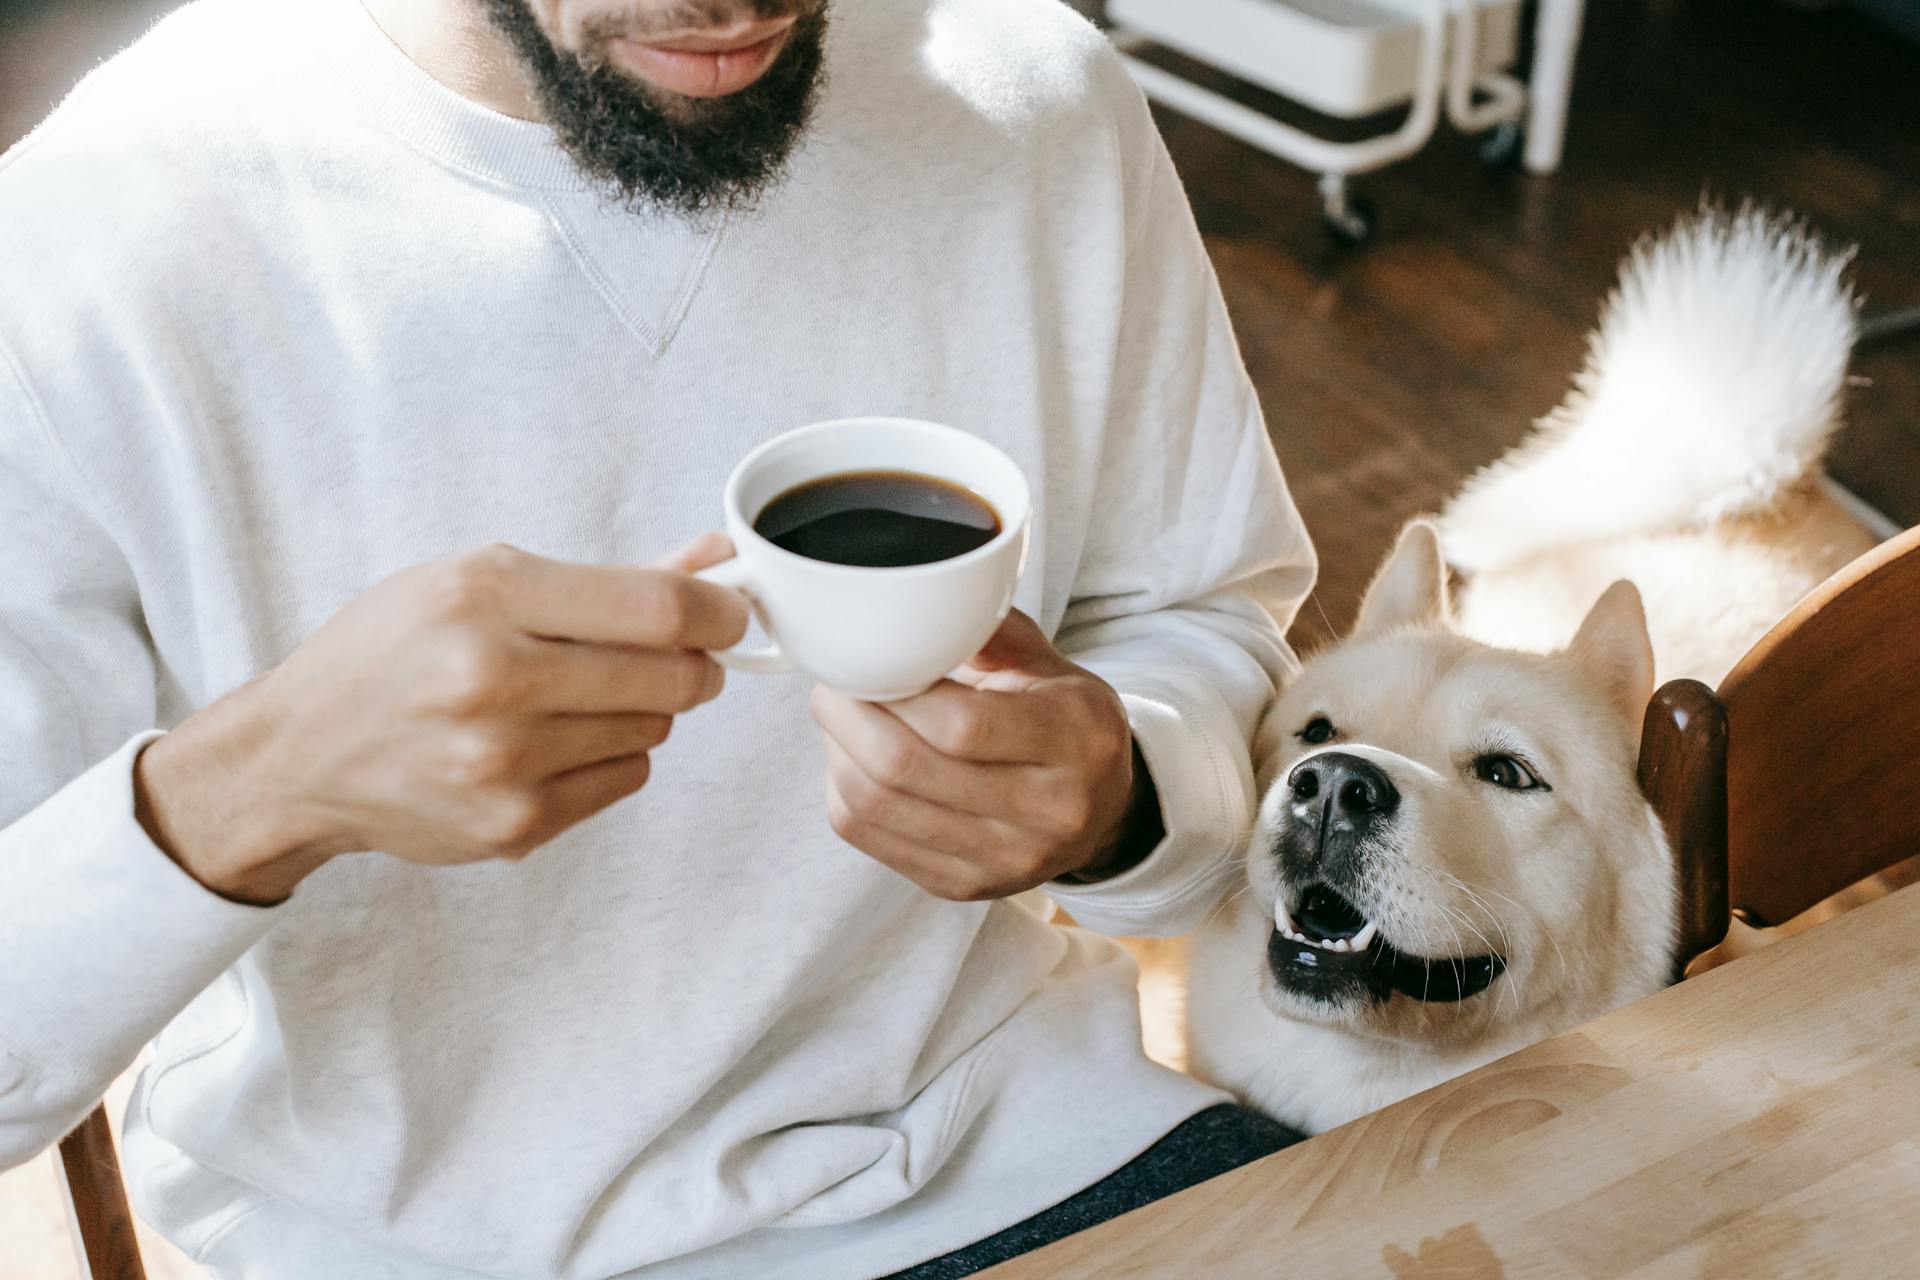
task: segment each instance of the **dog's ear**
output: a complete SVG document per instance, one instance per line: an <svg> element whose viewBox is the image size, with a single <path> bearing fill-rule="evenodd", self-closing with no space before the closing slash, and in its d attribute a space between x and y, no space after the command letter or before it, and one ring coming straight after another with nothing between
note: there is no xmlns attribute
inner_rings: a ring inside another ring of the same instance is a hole
<svg viewBox="0 0 1920 1280"><path fill-rule="evenodd" d="M1425 519L1415 519L1403 529L1394 548L1365 593L1352 634L1356 636L1405 627L1438 627L1447 625L1450 617L1447 589L1447 569L1442 556L1436 525Z"/></svg>
<svg viewBox="0 0 1920 1280"><path fill-rule="evenodd" d="M1630 581L1615 581L1591 608L1565 653L1601 686L1618 712L1628 719L1636 736L1654 689L1654 658L1640 592Z"/></svg>

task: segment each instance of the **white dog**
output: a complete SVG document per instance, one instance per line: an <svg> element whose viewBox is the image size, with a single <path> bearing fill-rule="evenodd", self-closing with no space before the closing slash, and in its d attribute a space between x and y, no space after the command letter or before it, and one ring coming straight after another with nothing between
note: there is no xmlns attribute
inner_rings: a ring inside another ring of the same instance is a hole
<svg viewBox="0 0 1920 1280"><path fill-rule="evenodd" d="M1806 592L1894 531L1863 525L1857 501L1824 487L1821 460L1840 421L1857 304L1843 276L1850 255L1832 252L1784 217L1748 208L1733 216L1708 211L1635 248L1591 342L1589 358L1571 393L1525 443L1469 481L1440 519L1447 562L1467 577L1457 620L1462 633L1504 647L1545 650L1564 644L1590 604L1612 580L1631 579L1645 597L1660 682L1685 675L1716 686L1737 660Z"/></svg>
<svg viewBox="0 0 1920 1280"><path fill-rule="evenodd" d="M1819 460L1836 422L1855 317L1839 259L1783 221L1708 213L1634 252L1573 393L1526 445L1470 483L1439 525L1410 524L1367 593L1352 635L1312 660L1269 712L1257 742L1263 798L1241 888L1193 940L1188 1010L1190 1068L1289 1124L1319 1132L1657 990L1670 975L1677 892L1667 841L1634 780L1639 729L1656 673L1716 680L1794 600L1875 540L1819 486ZM1463 620L1453 618L1446 561L1468 574Z"/></svg>
<svg viewBox="0 0 1920 1280"><path fill-rule="evenodd" d="M1345 1122L1660 987L1671 963L1677 895L1667 844L1634 781L1638 721L1652 688L1653 662L1637 592L1626 584L1607 591L1565 653L1539 656L1489 648L1448 630L1444 564L1432 525L1412 524L1368 593L1352 637L1311 661L1265 719L1259 746L1265 795L1247 865L1247 888L1193 940L1189 1002L1191 1068L1283 1121L1312 1132Z"/></svg>

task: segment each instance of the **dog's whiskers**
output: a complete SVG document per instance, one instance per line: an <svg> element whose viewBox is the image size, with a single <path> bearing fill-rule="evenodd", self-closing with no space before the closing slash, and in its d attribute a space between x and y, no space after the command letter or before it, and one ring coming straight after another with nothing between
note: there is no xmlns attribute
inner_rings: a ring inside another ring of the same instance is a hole
<svg viewBox="0 0 1920 1280"><path fill-rule="evenodd" d="M1570 962L1554 931L1543 928L1538 930L1552 948L1560 977L1564 981L1571 973ZM1488 886L1483 892L1510 905L1525 915L1527 909L1514 898ZM1515 993L1515 1009L1517 1013L1522 1002L1519 997L1521 983L1518 977L1513 977L1508 985ZM1471 897L1478 898L1478 893L1461 883L1461 890ZM1490 918L1495 918L1490 908L1483 903L1483 909L1487 910Z"/></svg>
<svg viewBox="0 0 1920 1280"><path fill-rule="evenodd" d="M1570 963L1554 932L1543 928L1541 932L1555 952L1561 975L1564 979L1571 974ZM1510 904L1522 913L1526 913L1526 908L1513 898L1490 888L1483 890L1492 896Z"/></svg>
<svg viewBox="0 0 1920 1280"><path fill-rule="evenodd" d="M1456 889L1501 936L1501 945L1497 948L1483 929L1466 913L1438 901L1434 904L1449 916L1466 924L1490 953L1511 957L1513 950L1512 937L1507 925L1480 894L1456 876L1441 869L1403 859L1402 864L1419 870L1442 884ZM1517 979L1510 979L1505 986L1512 999L1515 1014L1520 1011L1522 1003ZM1489 889L1491 893L1523 911L1521 904L1505 895ZM1455 934L1456 950L1465 949L1456 929ZM1458 972L1460 966L1456 959L1455 967Z"/></svg>
<svg viewBox="0 0 1920 1280"><path fill-rule="evenodd" d="M1339 633L1332 623L1324 608L1319 600L1317 591L1310 591L1308 598L1318 613L1329 637L1337 637Z"/></svg>
<svg viewBox="0 0 1920 1280"><path fill-rule="evenodd" d="M1219 902L1210 910L1199 926L1196 926L1195 932L1211 924L1224 915L1241 897L1251 893L1253 885L1242 876L1238 887Z"/></svg>

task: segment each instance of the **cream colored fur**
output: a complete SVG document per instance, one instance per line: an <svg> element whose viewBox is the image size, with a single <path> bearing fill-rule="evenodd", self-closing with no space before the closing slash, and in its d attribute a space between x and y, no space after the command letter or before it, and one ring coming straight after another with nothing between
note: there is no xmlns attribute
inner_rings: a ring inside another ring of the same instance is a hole
<svg viewBox="0 0 1920 1280"><path fill-rule="evenodd" d="M1675 912L1672 870L1664 838L1633 783L1638 713L1650 689L1651 663L1637 597L1629 586L1606 594L1567 653L1532 655L1492 649L1450 631L1434 530L1419 522L1410 527L1370 593L1354 637L1313 659L1267 715L1258 740L1263 803L1242 889L1193 941L1189 1012L1190 1068L1285 1122L1313 1132L1344 1122L1660 987L1670 962ZM1384 936L1403 951L1434 958L1498 951L1509 967L1485 992L1456 1004L1428 1004L1397 994L1379 1005L1332 1006L1280 990L1265 964L1280 873L1268 851L1284 814L1284 778L1303 758L1336 749L1370 760L1387 773L1402 796L1390 838L1369 861L1364 906ZM1472 757L1495 741L1512 744L1539 766L1552 790L1541 794L1504 792L1473 776ZM1340 730L1334 743L1310 748L1295 736L1310 719L1323 714Z"/></svg>
<svg viewBox="0 0 1920 1280"><path fill-rule="evenodd" d="M1734 215L1707 211L1636 247L1607 306L1574 389L1528 440L1469 481L1439 520L1447 560L1468 579L1457 613L1462 633L1501 646L1545 651L1564 643L1589 604L1612 580L1632 579L1644 597L1661 681L1686 675L1716 686L1740 656L1807 591L1880 540L1820 487L1822 455L1838 424L1857 306L1843 275L1848 260L1784 217L1748 208Z"/></svg>
<svg viewBox="0 0 1920 1280"><path fill-rule="evenodd" d="M1670 968L1675 906L1669 850L1633 779L1640 713L1655 682L1686 675L1714 684L1799 597L1878 539L1821 487L1820 460L1838 421L1856 307L1842 276L1847 261L1783 218L1707 211L1632 252L1571 394L1527 442L1468 482L1438 525L1411 525L1368 593L1354 636L1312 660L1267 716L1258 744L1263 803L1241 888L1193 941L1187 1017L1191 1068L1279 1118L1314 1132L1348 1120L1658 989ZM1265 961L1279 871L1271 850L1288 772L1309 753L1339 748L1385 769L1405 798L1390 842L1372 860L1370 916L1399 948L1430 956L1500 951L1510 966L1485 992L1454 1005L1424 1004L1397 994L1380 1006L1333 1009L1280 991ZM1463 768L1468 745L1492 725L1543 764L1551 794L1499 793ZM1314 714L1328 714L1342 735L1326 747L1308 747L1295 736ZM1449 601L1441 553L1466 581L1460 601Z"/></svg>

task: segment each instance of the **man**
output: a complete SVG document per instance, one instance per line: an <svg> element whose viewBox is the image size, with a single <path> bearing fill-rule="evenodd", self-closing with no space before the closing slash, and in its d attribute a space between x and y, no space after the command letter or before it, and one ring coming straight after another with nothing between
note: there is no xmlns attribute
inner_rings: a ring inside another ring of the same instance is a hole
<svg viewBox="0 0 1920 1280"><path fill-rule="evenodd" d="M706 0L199 0L96 72L0 169L0 823L0 1164L51 1144L157 1034L126 1122L125 1155L137 1209L221 1277L955 1276L1285 1140L1140 1053L1131 964L1104 938L1047 926L1006 897L1043 883L1082 923L1107 932L1178 932L1210 909L1248 815L1250 730L1290 658L1280 636L1313 571L1185 201L1141 100L1092 27L1044 0ZM916 700L872 707L785 679L722 680L707 653L740 639L744 602L688 573L729 553L710 528L730 465L761 439L815 419L883 411L955 424L1005 448L1032 478L1037 516L1017 613L969 668Z"/></svg>

